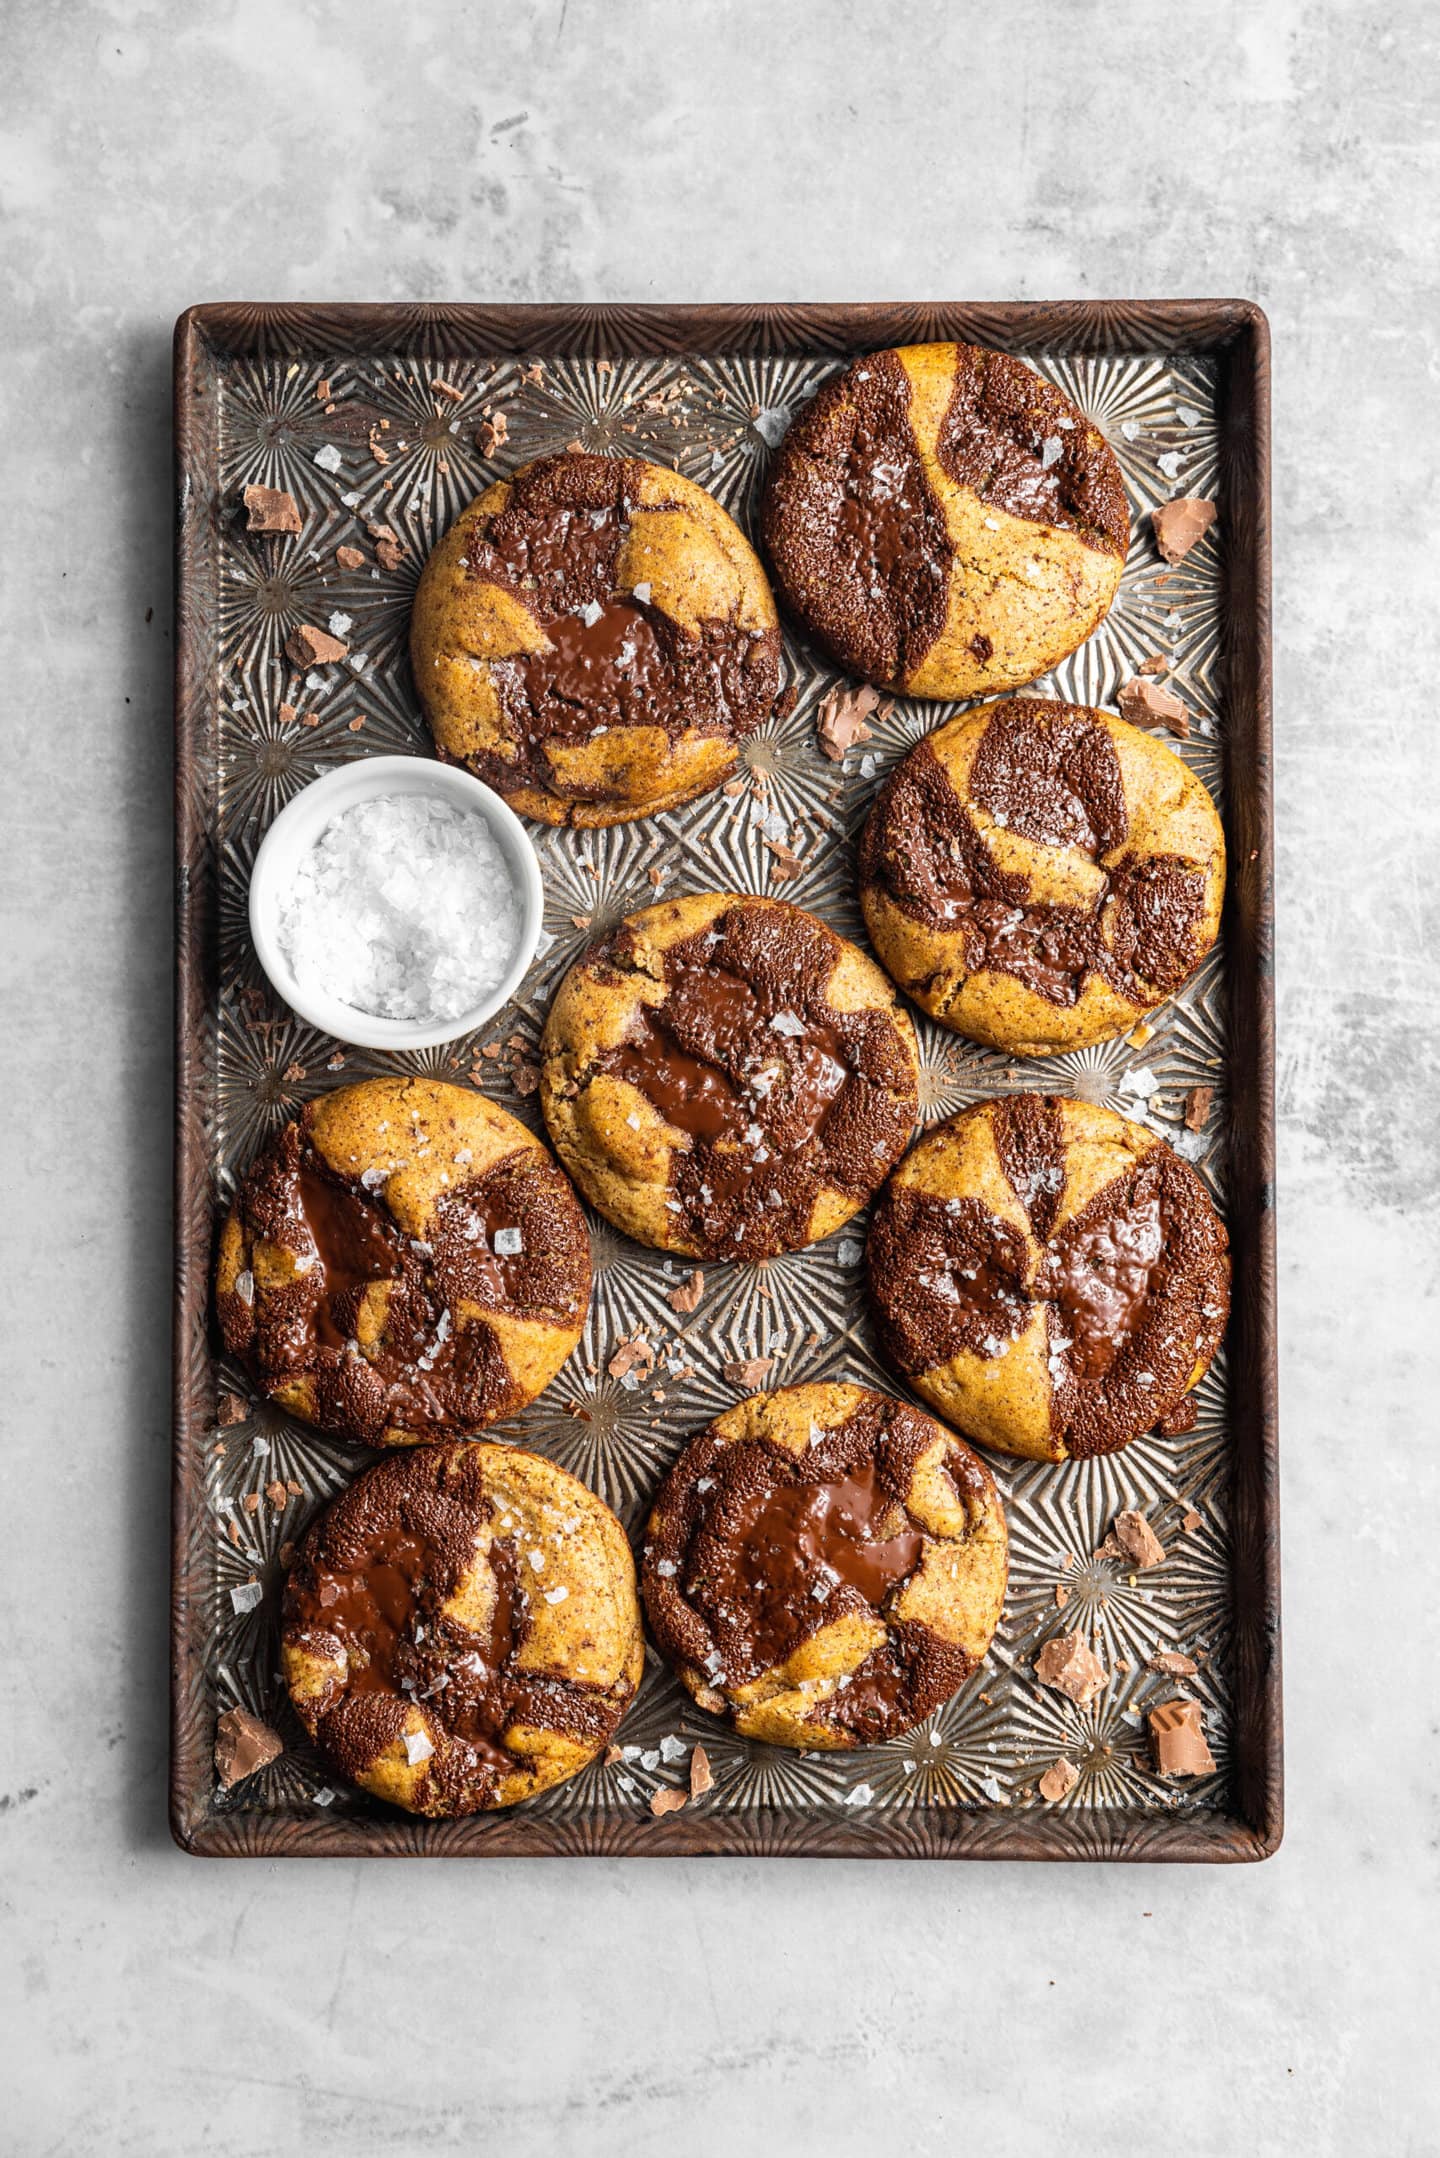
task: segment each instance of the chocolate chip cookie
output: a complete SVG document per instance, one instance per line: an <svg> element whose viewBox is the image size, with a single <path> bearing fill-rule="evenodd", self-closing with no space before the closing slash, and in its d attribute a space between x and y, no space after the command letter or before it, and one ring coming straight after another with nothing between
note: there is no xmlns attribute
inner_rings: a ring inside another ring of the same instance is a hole
<svg viewBox="0 0 1440 2158"><path fill-rule="evenodd" d="M1016 698L952 720L917 745L883 785L866 825L859 853L860 897L874 949L893 978L921 1007L955 1031L1013 1054L1046 1055L1118 1036L1183 986L1218 934L1225 878L1225 843L1220 819L1206 788L1168 745L1106 712L1039 698Z"/></svg>
<svg viewBox="0 0 1440 2158"><path fill-rule="evenodd" d="M536 1137L475 1091L420 1078L367 1080L307 1104L300 1118L286 1125L248 1171L221 1235L216 1304L226 1349L245 1362L268 1397L308 1424L370 1445L400 1445L479 1430L531 1402L558 1372L583 1330L590 1290L589 1240L583 1214L568 1181Z"/></svg>
<svg viewBox="0 0 1440 2158"><path fill-rule="evenodd" d="M699 1705L728 1718L743 1736L776 1745L834 1750L879 1743L923 1720L962 1686L985 1656L1002 1610L1007 1574L1007 1537L1001 1502L989 1470L953 1433L910 1405L854 1385L816 1384L758 1395L727 1411L690 1443L663 1484L650 1519L641 1582L651 1629Z"/></svg>
<svg viewBox="0 0 1440 2158"><path fill-rule="evenodd" d="M299 1717L342 1776L413 1814L451 1817L511 1805L574 1775L608 1743L638 1686L644 1655L632 1557L620 1522L592 1492L552 1462L519 1450L481 1442L430 1446L384 1460L362 1474L310 1527L286 1583L280 1652L284 1676Z"/></svg>
<svg viewBox="0 0 1440 2158"><path fill-rule="evenodd" d="M1169 1420L1211 1364L1228 1316L1230 1271L1227 1234L1199 1176L1147 1127L1078 1101L1030 1093L980 1103L926 1135L891 1178L877 1203L865 1248L868 1278L885 1356L925 1400L968 1436L1011 1454L1052 1461L1110 1453Z"/></svg>
<svg viewBox="0 0 1440 2158"><path fill-rule="evenodd" d="M961 343L934 343L866 354L824 385L789 430L776 456L763 502L763 538L783 599L805 629L849 672L917 697L964 698L1034 680L1091 635L1115 598L1129 542L1128 508L1119 464L1102 435L1065 396L1013 356Z"/></svg>
<svg viewBox="0 0 1440 2158"><path fill-rule="evenodd" d="M517 810L551 824L605 826L675 807L714 787L733 770L739 743L768 717L779 687L780 639L774 603L761 565L738 527L712 496L674 471L638 460L574 454L540 460L495 484L467 508L427 562L416 595L410 638L414 678L439 750L499 791Z"/></svg>
<svg viewBox="0 0 1440 2158"><path fill-rule="evenodd" d="M642 1243L706 1259L754 1260L800 1247L833 1231L862 1205L904 1150L916 1117L918 1064L913 1028L875 964L812 915L784 902L714 892L665 902L636 913L576 963L556 994L543 1037L542 1106L556 1149L585 1196L607 1218Z"/></svg>

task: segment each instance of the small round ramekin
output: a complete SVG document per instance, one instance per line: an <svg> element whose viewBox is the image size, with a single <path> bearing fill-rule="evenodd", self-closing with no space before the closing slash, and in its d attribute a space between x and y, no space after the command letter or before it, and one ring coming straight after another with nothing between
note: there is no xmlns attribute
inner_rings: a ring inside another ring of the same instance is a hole
<svg viewBox="0 0 1440 2158"><path fill-rule="evenodd" d="M542 928L544 896L538 857L523 824L499 795L463 769L421 756L384 756L354 760L310 782L275 818L258 849L249 886L249 925L256 954L273 987L298 1016L327 1035L354 1046L379 1050L410 1051L440 1046L482 1027L511 1000L533 960ZM521 927L515 955L506 974L487 999L453 1018L430 1021L387 1018L363 1013L347 1003L299 985L279 945L276 929L279 897L289 886L298 864L337 815L377 796L417 795L449 801L485 819L513 877L520 905Z"/></svg>

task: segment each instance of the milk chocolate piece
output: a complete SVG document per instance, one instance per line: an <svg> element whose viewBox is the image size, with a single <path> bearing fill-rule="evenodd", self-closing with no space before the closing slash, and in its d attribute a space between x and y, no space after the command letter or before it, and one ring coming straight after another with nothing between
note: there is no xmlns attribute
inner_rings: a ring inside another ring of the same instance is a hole
<svg viewBox="0 0 1440 2158"><path fill-rule="evenodd" d="M302 527L297 503L289 492L260 485L249 485L243 489L243 501L247 516L246 532L261 534L298 534Z"/></svg>
<svg viewBox="0 0 1440 2158"><path fill-rule="evenodd" d="M1058 1803L1074 1788L1079 1779L1079 1770L1067 1759L1061 1757L1040 1777L1038 1787L1042 1796L1050 1803Z"/></svg>
<svg viewBox="0 0 1440 2158"><path fill-rule="evenodd" d="M748 1359L728 1362L722 1366L723 1375L731 1384L748 1390L762 1385L772 1369L774 1357L762 1356Z"/></svg>
<svg viewBox="0 0 1440 2158"><path fill-rule="evenodd" d="M1151 1710L1148 1718L1158 1772L1161 1776L1187 1777L1213 1774L1216 1766L1204 1734L1201 1706L1196 1702L1177 1698Z"/></svg>
<svg viewBox="0 0 1440 2158"><path fill-rule="evenodd" d="M364 566L366 558L360 549L350 546L342 546L336 549L336 561L341 568L348 571L358 570Z"/></svg>
<svg viewBox="0 0 1440 2158"><path fill-rule="evenodd" d="M227 1789L253 1775L279 1757L285 1750L283 1739L264 1722L244 1708L236 1707L224 1712L218 1720L214 1754L216 1771L222 1788Z"/></svg>
<svg viewBox="0 0 1440 2158"><path fill-rule="evenodd" d="M1178 1677L1195 1676L1198 1670L1198 1664L1190 1657L1176 1651L1156 1651L1147 1659L1146 1670Z"/></svg>
<svg viewBox="0 0 1440 2158"><path fill-rule="evenodd" d="M1078 1630L1070 1634L1050 1639L1044 1644L1034 1666L1036 1675L1041 1683L1052 1686L1063 1692L1079 1706L1086 1706L1104 1689L1107 1673Z"/></svg>
<svg viewBox="0 0 1440 2158"><path fill-rule="evenodd" d="M1143 726L1161 723L1180 739L1188 738L1190 730L1188 708L1178 696L1154 682L1137 676L1124 684L1118 693L1117 704L1121 716L1132 724Z"/></svg>
<svg viewBox="0 0 1440 2158"><path fill-rule="evenodd" d="M650 1810L653 1815L658 1817L683 1809L688 1802L689 1795L686 1790L679 1788L663 1788L655 1791L650 1801Z"/></svg>
<svg viewBox="0 0 1440 2158"><path fill-rule="evenodd" d="M689 1768L689 1789L691 1799L699 1797L714 1787L714 1778L708 1757L703 1747L697 1745L692 1752Z"/></svg>
<svg viewBox="0 0 1440 2158"><path fill-rule="evenodd" d="M820 704L817 721L817 746L830 761L842 762L849 749L872 738L872 729L865 723L867 715L874 712L881 701L878 691L867 685L852 689L836 688Z"/></svg>
<svg viewBox="0 0 1440 2158"><path fill-rule="evenodd" d="M704 1276L702 1270L694 1269L684 1283L669 1292L667 1301L678 1314L687 1315L693 1313L700 1303L704 1287Z"/></svg>
<svg viewBox="0 0 1440 2158"><path fill-rule="evenodd" d="M1157 548L1167 563L1179 563L1205 535L1217 519L1216 503L1204 498L1181 497L1161 505L1151 513Z"/></svg>
<svg viewBox="0 0 1440 2158"><path fill-rule="evenodd" d="M302 624L293 629L283 645L286 655L298 668L329 664L344 659L349 649L347 644L312 625Z"/></svg>
<svg viewBox="0 0 1440 2158"><path fill-rule="evenodd" d="M1143 1514L1133 1510L1127 1510L1116 1514L1112 1533L1123 1552L1139 1570L1148 1570L1164 1563L1166 1552Z"/></svg>
<svg viewBox="0 0 1440 2158"><path fill-rule="evenodd" d="M1187 1091L1184 1102L1184 1123L1187 1130L1196 1131L1202 1130L1210 1114L1215 1091L1213 1086L1202 1085L1193 1087Z"/></svg>

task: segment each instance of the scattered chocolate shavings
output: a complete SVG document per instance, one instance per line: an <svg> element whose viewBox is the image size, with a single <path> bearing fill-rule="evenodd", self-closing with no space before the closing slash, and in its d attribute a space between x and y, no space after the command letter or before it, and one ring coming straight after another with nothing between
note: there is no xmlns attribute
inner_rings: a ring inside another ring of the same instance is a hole
<svg viewBox="0 0 1440 2158"><path fill-rule="evenodd" d="M283 1512L288 1505L290 1495L284 1482L277 1479L265 1484L265 1495L272 1507L278 1512Z"/></svg>
<svg viewBox="0 0 1440 2158"><path fill-rule="evenodd" d="M260 485L249 485L243 489L243 501L247 519L246 532L261 534L298 534L301 529L301 518L295 499L289 492Z"/></svg>
<svg viewBox="0 0 1440 2158"><path fill-rule="evenodd" d="M1189 709L1177 695L1153 682L1137 676L1122 686L1116 698L1120 716L1132 724L1146 726L1158 723L1165 725L1177 738L1188 739L1190 731Z"/></svg>
<svg viewBox="0 0 1440 2158"><path fill-rule="evenodd" d="M685 1282L668 1293L668 1302L677 1313L685 1315L691 1314L697 1309L702 1297L704 1288L704 1274L700 1269L694 1269Z"/></svg>
<svg viewBox="0 0 1440 2158"><path fill-rule="evenodd" d="M575 914L570 917L573 924L577 929L586 929L592 925L593 919L592 914Z"/></svg>
<svg viewBox="0 0 1440 2158"><path fill-rule="evenodd" d="M360 549L346 545L336 549L336 563L345 571L354 571L364 567L366 558Z"/></svg>
<svg viewBox="0 0 1440 2158"><path fill-rule="evenodd" d="M278 709L278 718L281 725L286 726L296 723L300 716L296 707L288 703L282 702Z"/></svg>
<svg viewBox="0 0 1440 2158"><path fill-rule="evenodd" d="M217 1423L221 1426L229 1426L244 1422L248 1413L248 1406L243 1397L228 1392L220 1395L217 1405Z"/></svg>
<svg viewBox="0 0 1440 2158"><path fill-rule="evenodd" d="M290 1478L285 1480L285 1488L290 1495L297 1497L303 1496L303 1487L297 1480Z"/></svg>
<svg viewBox="0 0 1440 2158"><path fill-rule="evenodd" d="M463 402L465 391L444 378L435 378L430 386L434 393L454 403Z"/></svg>
<svg viewBox="0 0 1440 2158"><path fill-rule="evenodd" d="M873 738L873 730L865 723L867 716L878 711L882 701L879 692L868 684L851 689L837 687L822 700L817 713L817 746L830 761L842 762L849 749Z"/></svg>
<svg viewBox="0 0 1440 2158"><path fill-rule="evenodd" d="M1138 675L1145 676L1160 675L1170 672L1172 663L1168 656L1161 654L1153 654L1142 660L1138 665L1136 671Z"/></svg>
<svg viewBox="0 0 1440 2158"><path fill-rule="evenodd" d="M1054 1602L1057 1608L1064 1608L1070 1599L1070 1590L1063 1584L1057 1583L1054 1588Z"/></svg>
<svg viewBox="0 0 1440 2158"><path fill-rule="evenodd" d="M304 1081L307 1075L306 1067L297 1061L291 1063L284 1069L283 1077L286 1082L294 1084Z"/></svg>
<svg viewBox="0 0 1440 2158"><path fill-rule="evenodd" d="M689 1770L689 1797L695 1799L712 1789L715 1781L708 1757L702 1746L697 1745L692 1751Z"/></svg>
<svg viewBox="0 0 1440 2158"><path fill-rule="evenodd" d="M1209 1116L1216 1089L1210 1085L1198 1085L1189 1089L1185 1095L1183 1119L1186 1128L1197 1132L1203 1128Z"/></svg>
<svg viewBox="0 0 1440 2158"><path fill-rule="evenodd" d="M505 414L497 411L494 415L483 420L476 434L476 443L487 460L508 440L508 424Z"/></svg>
<svg viewBox="0 0 1440 2158"><path fill-rule="evenodd" d="M655 1350L641 1335L637 1334L619 1345L606 1367L610 1376L621 1379L635 1372L641 1380L649 1377L655 1365Z"/></svg>
<svg viewBox="0 0 1440 2158"><path fill-rule="evenodd" d="M218 1719L214 1755L216 1773L222 1788L227 1789L255 1774L279 1757L285 1750L284 1741L270 1726L244 1708L235 1707L225 1711Z"/></svg>
<svg viewBox="0 0 1440 2158"><path fill-rule="evenodd" d="M1202 1525L1202 1517L1197 1511L1190 1509L1183 1515L1181 1525L1183 1531L1188 1534L1193 1533Z"/></svg>
<svg viewBox="0 0 1440 2158"><path fill-rule="evenodd" d="M1125 1510L1117 1513L1113 1524L1112 1533L1121 1550L1139 1570L1148 1570L1164 1563L1166 1553L1163 1545L1155 1535L1144 1515L1136 1510Z"/></svg>
<svg viewBox="0 0 1440 2158"><path fill-rule="evenodd" d="M1179 497L1160 506L1151 513L1157 547L1165 560L1172 565L1181 562L1216 522L1217 510L1214 502L1205 498Z"/></svg>
<svg viewBox="0 0 1440 2158"><path fill-rule="evenodd" d="M786 842L767 838L763 843L775 858L769 865L771 879L775 882L784 882L796 880L803 874L804 862Z"/></svg>
<svg viewBox="0 0 1440 2158"><path fill-rule="evenodd" d="M747 1359L725 1362L721 1368L724 1377L730 1384L746 1389L761 1386L772 1370L775 1360L773 1356L760 1356Z"/></svg>
<svg viewBox="0 0 1440 2158"><path fill-rule="evenodd" d="M1198 1419L1197 1411L1193 1398L1186 1396L1158 1420L1154 1428L1159 1435L1166 1437L1179 1437L1195 1429Z"/></svg>
<svg viewBox="0 0 1440 2158"><path fill-rule="evenodd" d="M1195 1661L1182 1653L1173 1651L1156 1651L1147 1660L1145 1668L1150 1671L1178 1677L1195 1676L1199 1667Z"/></svg>
<svg viewBox="0 0 1440 2158"><path fill-rule="evenodd" d="M1202 1710L1199 1703L1178 1698L1151 1710L1148 1718L1157 1772L1163 1777L1187 1777L1213 1774L1216 1766L1204 1733Z"/></svg>
<svg viewBox="0 0 1440 2158"><path fill-rule="evenodd" d="M260 1494L256 1492L248 1492L243 1495L242 1504L247 1515L253 1516L258 1510L260 1503Z"/></svg>
<svg viewBox="0 0 1440 2158"><path fill-rule="evenodd" d="M1038 1788L1042 1796L1050 1803L1057 1803L1066 1797L1079 1781L1079 1770L1067 1759L1061 1756L1039 1779Z"/></svg>
<svg viewBox="0 0 1440 2158"><path fill-rule="evenodd" d="M663 1788L655 1791L650 1800L650 1810L653 1815L659 1817L681 1810L688 1804L690 1795L684 1788Z"/></svg>
<svg viewBox="0 0 1440 2158"><path fill-rule="evenodd" d="M344 658L350 648L344 642L311 625L302 624L293 629L285 641L284 652L297 668L329 664Z"/></svg>
<svg viewBox="0 0 1440 2158"><path fill-rule="evenodd" d="M525 1060L517 1058L512 1067L512 1081L518 1093L523 1097L528 1097L537 1091L541 1083L542 1074L538 1066Z"/></svg>
<svg viewBox="0 0 1440 2158"><path fill-rule="evenodd" d="M537 387L543 386L544 376L543 362L537 361L521 369L521 379Z"/></svg>
<svg viewBox="0 0 1440 2158"><path fill-rule="evenodd" d="M1103 1690L1108 1674L1078 1630L1070 1634L1053 1638L1044 1644L1034 1666L1039 1682L1059 1689L1080 1706L1085 1706Z"/></svg>

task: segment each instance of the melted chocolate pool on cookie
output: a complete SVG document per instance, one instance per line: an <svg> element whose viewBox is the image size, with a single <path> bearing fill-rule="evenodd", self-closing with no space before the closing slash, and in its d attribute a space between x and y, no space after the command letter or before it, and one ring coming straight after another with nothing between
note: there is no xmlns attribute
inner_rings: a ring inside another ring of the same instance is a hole
<svg viewBox="0 0 1440 2158"><path fill-rule="evenodd" d="M602 1055L594 1068L626 1080L692 1145L671 1155L676 1227L713 1257L756 1258L805 1243L816 1198L827 1185L861 1200L902 1151L914 1118L914 1079L890 1015L883 1011L841 1013L830 1007L825 994L838 954L834 933L799 912L748 907L743 901L664 953L665 998L637 1014L628 1040ZM600 963L623 971L634 951L629 929L619 930Z"/></svg>
<svg viewBox="0 0 1440 2158"><path fill-rule="evenodd" d="M1091 907L1034 902L1026 873L1002 870L930 744L921 742L885 784L866 825L860 848L861 885L882 891L905 913L931 930L963 933L965 969L1008 973L1051 1004L1073 1007L1093 974L1136 1004L1150 1004L1180 988L1200 959L1196 933L1206 905L1205 871L1176 855L1121 856L1104 869L1104 881ZM982 811L1018 835L1055 848L1077 849L1097 862L1124 846L1129 829L1118 757L1108 730L1085 709L1048 700L1013 699L995 709L976 752L969 779L970 798Z"/></svg>
<svg viewBox="0 0 1440 2158"><path fill-rule="evenodd" d="M560 1171L541 1157L519 1150L437 1201L429 1240L409 1239L363 1180L341 1177L325 1162L297 1124L290 1124L248 1173L238 1203L248 1250L263 1241L295 1254L294 1278L274 1287L255 1286L249 1302L234 1292L217 1299L222 1332L229 1352L243 1357L271 1393L306 1378L312 1383L317 1425L373 1444L388 1427L443 1434L481 1428L520 1398L496 1336L481 1318L455 1323L461 1301L489 1310L561 1323L573 1319L587 1288L588 1252L582 1216ZM374 1284L386 1284L383 1317L377 1326L366 1300Z"/></svg>
<svg viewBox="0 0 1440 2158"><path fill-rule="evenodd" d="M482 779L502 790L522 780L563 792L545 751L547 743L580 743L617 728L659 728L672 740L688 732L742 739L767 717L778 687L779 639L777 631L748 631L729 621L706 621L693 637L658 607L616 587L619 560L638 501L640 467L632 461L574 455L543 461L515 476L505 506L478 521L467 543L467 574L515 592L545 631L550 649L491 662L491 670L507 721L519 746L518 760L478 751L466 760Z"/></svg>
<svg viewBox="0 0 1440 2158"><path fill-rule="evenodd" d="M975 1660L920 1623L886 1618L890 1603L919 1565L927 1540L905 1506L916 1462L935 1437L935 1424L903 1404L872 1396L839 1427L815 1431L803 1458L765 1440L723 1444L707 1431L689 1445L661 1494L644 1571L644 1591L652 1625L663 1646L721 1690L745 1685L787 1659L805 1640L848 1613L885 1618L891 1634L815 1711L868 1744L912 1725L963 1684ZM955 1448L945 1463L962 1499L983 1506L984 1483L974 1459Z"/></svg>

